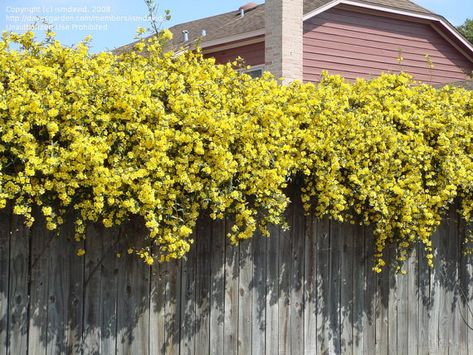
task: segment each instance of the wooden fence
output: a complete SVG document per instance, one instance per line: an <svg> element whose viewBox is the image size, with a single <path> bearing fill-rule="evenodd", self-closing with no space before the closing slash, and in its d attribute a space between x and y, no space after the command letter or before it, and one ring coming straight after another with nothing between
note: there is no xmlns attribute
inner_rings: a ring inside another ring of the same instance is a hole
<svg viewBox="0 0 473 355"><path fill-rule="evenodd" d="M196 243L185 261L149 267L125 253L117 257L128 237L139 238L145 233L137 222L120 229L108 230L91 225L85 244L87 255L76 257L74 251L82 245L71 241L71 228L65 225L59 238L46 230L40 221L29 230L24 227L21 220L5 211L0 213L0 354L277 354L473 354L473 304L472 263L459 251L465 228L452 211L434 237L436 252L434 269L428 269L419 247L406 264L407 276L398 275L389 267L381 276L372 273L373 238L368 228L305 218L298 202L287 211L291 229L287 232L273 227L271 239L258 237L231 248L224 236L228 225L224 222L200 221L196 233Z"/></svg>

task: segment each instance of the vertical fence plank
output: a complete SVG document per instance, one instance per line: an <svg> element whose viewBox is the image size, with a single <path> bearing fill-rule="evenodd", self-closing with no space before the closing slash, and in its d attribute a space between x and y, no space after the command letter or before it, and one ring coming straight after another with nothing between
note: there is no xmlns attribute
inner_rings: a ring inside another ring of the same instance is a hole
<svg viewBox="0 0 473 355"><path fill-rule="evenodd" d="M183 355L193 354L194 348L195 320L195 301L196 291L195 287L196 269L196 256L197 252L194 244L186 259L182 261L181 278L180 309L180 332L179 353ZM193 240L199 240L199 235L195 235Z"/></svg>
<svg viewBox="0 0 473 355"><path fill-rule="evenodd" d="M329 264L329 277L328 284L330 296L328 300L329 304L329 308L328 311L332 335L332 345L335 353L341 353L341 306L340 302L341 298L341 261L344 236L341 223L337 222L333 222L330 229Z"/></svg>
<svg viewBox="0 0 473 355"><path fill-rule="evenodd" d="M121 226L115 228L102 230L103 234L101 235L102 249L104 252L104 256L100 266L101 280L101 285L102 305L101 309L102 313L101 318L101 350L103 354L115 354L117 347L117 324L118 302L118 282L119 266L118 261L125 257L122 254L119 259L117 245L121 236Z"/></svg>
<svg viewBox="0 0 473 355"><path fill-rule="evenodd" d="M366 319L371 315L364 308L364 296L366 291L365 287L366 283L366 271L364 266L367 261L364 246L364 227L356 225L354 229L353 240L353 269L352 273L353 281L353 301L352 334L352 348L354 354L364 354L364 338L365 330L363 327L363 323L367 323Z"/></svg>
<svg viewBox="0 0 473 355"><path fill-rule="evenodd" d="M210 281L211 272L210 267L212 232L212 225L209 220L201 221L198 225L198 239L195 247L196 251L195 294L195 322L196 326L194 338L195 337L193 353L197 355L208 355L210 352L210 338L209 334L210 320L210 302L209 302L211 286L210 287L211 279Z"/></svg>
<svg viewBox="0 0 473 355"><path fill-rule="evenodd" d="M103 301L98 301L103 299L101 284L102 280L101 269L101 265L107 251L102 249L103 227L97 224L92 224L87 227L87 238L85 242L86 253L84 259L85 259L84 280L84 328L82 336L83 340L82 350L83 354L101 354L101 330L103 310L102 312Z"/></svg>
<svg viewBox="0 0 473 355"><path fill-rule="evenodd" d="M211 275L210 302L210 354L223 354L223 341L225 332L224 327L225 301L225 220L212 222L212 241L210 253L210 260L211 265L210 269Z"/></svg>
<svg viewBox="0 0 473 355"><path fill-rule="evenodd" d="M279 336L279 306L278 302L279 294L279 261L281 250L279 246L280 238L280 228L272 226L270 230L270 237L267 242L266 247L266 300L266 330L265 334L266 354L279 354L279 344L278 340Z"/></svg>
<svg viewBox="0 0 473 355"><path fill-rule="evenodd" d="M224 318L225 296L225 220L219 220L212 223L212 240L210 253L211 273L210 306L210 354L224 354Z"/></svg>
<svg viewBox="0 0 473 355"><path fill-rule="evenodd" d="M446 230L445 225L441 225L432 237L432 243L434 251L434 268L430 268L430 296L429 319L429 327L428 331L429 343L429 352L438 352L442 343L444 342L444 328L441 328L444 317L441 313L444 302L444 294L441 282L443 272L440 270L444 267L441 255L441 244L442 236L446 234Z"/></svg>
<svg viewBox="0 0 473 355"><path fill-rule="evenodd" d="M467 342L466 349L468 354L473 353L473 290L472 286L473 280L473 252L471 243L466 243L468 244L464 244L466 254L465 253L464 260L465 267L464 272L464 281L462 291L464 296L465 308L464 319L463 317L464 326L467 332ZM464 224L463 231L466 237L468 233L472 233L471 226Z"/></svg>
<svg viewBox="0 0 473 355"><path fill-rule="evenodd" d="M438 330L439 340L438 345L440 349L448 349L452 345L451 342L452 332L451 328L454 327L453 313L455 305L454 304L453 285L457 278L456 267L452 264L454 261L450 259L454 251L451 245L456 243L450 238L452 237L451 232L453 222L448 214L446 222L442 226L442 232L440 236L438 253L441 253L438 262L440 267L435 271L439 278L440 284L438 296L439 300L439 306L440 316L438 322Z"/></svg>
<svg viewBox="0 0 473 355"><path fill-rule="evenodd" d="M407 298L406 312L407 322L405 328L403 324L397 325L406 329L407 349L406 354L413 355L417 354L419 345L419 337L418 320L420 316L419 310L420 310L419 302L421 302L423 292L418 286L418 281L420 277L419 273L418 260L419 255L418 252L418 245L415 245L411 255L407 261L407 275L406 286Z"/></svg>
<svg viewBox="0 0 473 355"><path fill-rule="evenodd" d="M395 354L399 353L398 344L398 312L400 299L399 286L400 278L401 276L396 273L396 269L393 263L395 263L397 257L391 249L390 254L386 258L386 262L387 264L382 275L378 275L382 279L388 278L387 285L388 289L387 290L388 297L387 308L387 324L386 324L388 335L386 340L387 344L387 351L390 353Z"/></svg>
<svg viewBox="0 0 473 355"><path fill-rule="evenodd" d="M65 299L66 313L66 319L65 346L68 353L78 353L81 351L83 331L84 327L83 321L84 291L84 282L85 256L79 257L75 255L75 244L66 238L74 235L74 228L72 223L66 223L65 227L65 231L62 235L61 244L66 251L65 255L66 271L64 275L65 285L68 289ZM80 242L79 248L85 248L84 242Z"/></svg>
<svg viewBox="0 0 473 355"><path fill-rule="evenodd" d="M340 351L345 354L353 354L353 348L354 336L353 332L354 310L354 284L357 280L353 277L354 257L354 240L356 229L354 225L344 225L343 232L339 236L342 247L341 251L338 255L340 256L340 336Z"/></svg>
<svg viewBox="0 0 473 355"><path fill-rule="evenodd" d="M376 342L377 298L379 295L377 292L377 277L373 270L374 265L375 241L372 229L364 226L364 255L365 283L364 302L363 300L364 308L364 315L362 320L363 338L363 348L366 354L376 354Z"/></svg>
<svg viewBox="0 0 473 355"><path fill-rule="evenodd" d="M460 341L460 322L461 318L459 314L461 299L459 292L460 283L459 266L459 243L458 222L456 210L456 206L452 206L449 211L446 223L447 229L447 234L443 237L445 248L446 268L444 276L444 283L446 291L446 304L447 308L446 312L448 316L447 321L447 336L448 348L450 354L460 354L460 350L462 345Z"/></svg>
<svg viewBox="0 0 473 355"><path fill-rule="evenodd" d="M177 262L169 262L165 264L167 272L168 282L166 283L165 306L165 342L166 340L165 354L168 355L179 354L179 348L181 329L180 317L181 311L181 304L180 300L182 292L181 285L181 272L183 261Z"/></svg>
<svg viewBox="0 0 473 355"><path fill-rule="evenodd" d="M383 273L376 275L376 313L375 312L376 320L376 354L383 354L388 353L389 331L389 300L390 270L390 266L386 266ZM387 252L386 258L389 260L389 256ZM393 320L395 323L395 318Z"/></svg>
<svg viewBox="0 0 473 355"><path fill-rule="evenodd" d="M257 234L254 238L253 249L253 272L251 284L252 304L252 321L251 326L252 332L251 336L252 344L251 348L253 355L265 355L266 341L265 337L266 325L266 287L265 283L266 277L266 247L267 239L261 235Z"/></svg>
<svg viewBox="0 0 473 355"><path fill-rule="evenodd" d="M165 326L166 328L165 319L165 298L168 279L166 269L166 265L161 263L155 263L151 269L150 307L150 354L166 354Z"/></svg>
<svg viewBox="0 0 473 355"><path fill-rule="evenodd" d="M305 224L304 212L300 198L300 194L292 194L292 222L291 233L292 255L290 262L291 264L290 283L289 287L290 297L289 303L290 311L289 327L290 327L289 335L292 354L304 354L304 321L303 317L304 299L303 290L304 266L304 246Z"/></svg>
<svg viewBox="0 0 473 355"><path fill-rule="evenodd" d="M131 353L131 344L133 340L134 319L133 308L134 306L131 300L132 292L138 292L132 289L130 278L130 273L132 273L132 268L137 266L133 263L140 262L140 260L135 259L135 256L124 254L118 261L118 282L117 317L117 335L116 354L124 354Z"/></svg>
<svg viewBox="0 0 473 355"><path fill-rule="evenodd" d="M396 338L397 348L397 352L403 354L408 354L408 337L409 328L408 315L409 306L408 301L409 297L408 290L408 284L409 278L413 276L409 274L403 275L399 273L395 275L396 279L395 280L397 288L397 295L398 299L397 304L397 331ZM415 298L415 292L411 298L413 308L417 309L417 302ZM408 271L409 263L411 256L410 255L403 268L406 272ZM414 312L413 316L416 314Z"/></svg>
<svg viewBox="0 0 473 355"><path fill-rule="evenodd" d="M44 218L36 214L36 220L31 230L31 255L30 278L29 322L28 349L28 354L46 354L48 341L48 320L47 316L48 296L48 280L49 276L48 271L49 245L55 233L47 231L45 227Z"/></svg>
<svg viewBox="0 0 473 355"><path fill-rule="evenodd" d="M326 218L317 220L316 227L316 240L317 244L316 255L316 282L317 287L316 291L317 297L317 353L324 354L330 354L335 352L332 344L333 336L330 325L329 302L331 295L329 285L330 276L329 271L330 239L330 221Z"/></svg>
<svg viewBox="0 0 473 355"><path fill-rule="evenodd" d="M54 354L66 351L65 346L64 335L67 322L66 319L66 312L64 300L67 288L63 280L65 277L66 268L65 259L65 250L61 244L62 240L61 236L55 236L51 242L48 263L48 273L49 277L48 288L48 305L47 309L48 329L48 335L47 354ZM72 254L70 257L74 257Z"/></svg>
<svg viewBox="0 0 473 355"><path fill-rule="evenodd" d="M254 266L252 250L255 240L252 238L244 241L239 244L239 275L238 324L238 354L251 354L252 336L252 308L252 288L253 266Z"/></svg>
<svg viewBox="0 0 473 355"><path fill-rule="evenodd" d="M290 338L290 301L292 266L292 245L291 230L282 230L280 233L280 238L279 245L281 250L278 269L279 269L279 287L278 309L279 313L278 317L279 331L279 335L278 339L279 343L279 353L288 354L292 354ZM293 205L288 208L286 219L290 220L288 216L292 216Z"/></svg>
<svg viewBox="0 0 473 355"><path fill-rule="evenodd" d="M9 270L10 252L10 232L11 210L10 205L4 209L0 211L0 355L4 355L8 353L8 344L7 342L9 329L8 325L9 287L9 280L10 274Z"/></svg>
<svg viewBox="0 0 473 355"><path fill-rule="evenodd" d="M8 351L12 354L23 354L27 352L28 344L27 345L28 335L28 311L29 294L28 285L29 281L30 245L30 232L24 225L24 218L13 215L11 225L9 276L9 293L8 297L9 301L8 314Z"/></svg>
<svg viewBox="0 0 473 355"><path fill-rule="evenodd" d="M421 355L428 354L430 349L431 335L429 333L432 326L432 322L431 315L433 303L431 292L432 285L431 284L431 269L428 267L426 257L424 246L419 244L417 248L418 262L418 274L419 272L417 287L420 297L418 307L419 311L418 320L418 332L419 336L418 349L418 354Z"/></svg>
<svg viewBox="0 0 473 355"><path fill-rule="evenodd" d="M239 298L239 253L238 248L231 245L228 239L226 239L225 244L225 299L224 322L224 354L238 354L238 318L239 306L238 302ZM227 219L226 228L227 234L231 229L232 224Z"/></svg>
<svg viewBox="0 0 473 355"><path fill-rule="evenodd" d="M455 214L455 217L457 221L457 253L459 278L458 280L456 289L458 297L458 319L459 327L459 354L464 355L468 354L468 333L471 331L469 327L469 318L470 318L468 305L471 294L469 290L469 284L471 280L471 275L469 272L469 268L471 261L470 257L466 254L465 235L466 229L465 222L459 215Z"/></svg>
<svg viewBox="0 0 473 355"><path fill-rule="evenodd" d="M304 294L304 301L305 305L304 310L304 354L311 355L315 353L317 348L317 341L316 304L317 300L316 287L316 237L315 230L317 221L312 217L307 219L306 224L306 230L304 234L304 273L305 277Z"/></svg>

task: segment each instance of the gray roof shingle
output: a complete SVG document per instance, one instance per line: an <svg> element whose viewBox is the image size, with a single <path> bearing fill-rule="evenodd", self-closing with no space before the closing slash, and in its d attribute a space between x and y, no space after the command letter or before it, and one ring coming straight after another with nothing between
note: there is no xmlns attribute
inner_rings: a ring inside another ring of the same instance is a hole
<svg viewBox="0 0 473 355"><path fill-rule="evenodd" d="M473 90L473 79L469 79L467 80L461 81L449 83L449 85L457 87L460 87L469 90Z"/></svg>
<svg viewBox="0 0 473 355"><path fill-rule="evenodd" d="M396 9L421 13L428 14L433 14L430 11L418 5L411 1L407 0L360 0L357 2L375 5L380 5ZM304 0L304 13L307 13L323 6L331 2L333 0Z"/></svg>

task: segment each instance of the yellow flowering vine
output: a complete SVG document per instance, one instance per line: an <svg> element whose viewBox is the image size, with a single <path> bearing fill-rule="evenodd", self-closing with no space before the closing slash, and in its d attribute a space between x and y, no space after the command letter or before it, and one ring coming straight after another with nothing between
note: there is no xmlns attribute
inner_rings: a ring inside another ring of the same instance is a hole
<svg viewBox="0 0 473 355"><path fill-rule="evenodd" d="M84 238L87 222L101 222L106 227L118 226L137 214L144 219L153 248L130 248L128 252L135 253L147 263L180 258L189 251L197 218L206 210L214 220L233 215L235 222L228 238L234 243L252 237L257 229L268 236L268 224L285 225L283 214L289 202L286 190L289 181L298 178L302 183L302 200L307 214L373 225L376 237L376 271L382 270L384 249L390 242L398 246L398 260L404 261L413 244L420 241L426 248L430 264L432 260L431 235L455 198L460 198L462 217L471 222L473 206L472 141L473 133L473 92L449 87L438 89L416 83L407 75L385 74L371 81L361 80L351 83L337 76L324 76L319 84L297 83L282 87L269 73L255 79L234 70L234 63L215 65L214 59L205 59L199 51L178 53L162 51L171 34L165 31L149 40L136 43L134 50L123 54L103 53L92 55L88 49L88 39L72 48L63 46L50 33L45 41L38 41L30 31L22 35L4 32L0 44L0 209L11 203L15 214L25 216L27 225L34 223L33 210L36 206L45 217L48 229L54 230L63 223L66 213L74 211L77 239ZM85 250L79 248L77 255L84 255Z"/></svg>

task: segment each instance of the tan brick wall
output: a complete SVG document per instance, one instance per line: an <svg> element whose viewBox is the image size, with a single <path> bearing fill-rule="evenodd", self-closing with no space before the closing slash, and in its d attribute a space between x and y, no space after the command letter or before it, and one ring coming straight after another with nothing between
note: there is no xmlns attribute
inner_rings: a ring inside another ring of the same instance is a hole
<svg viewBox="0 0 473 355"><path fill-rule="evenodd" d="M302 80L303 76L303 0L266 0L265 7L265 18L266 24L265 51L266 69L278 77L284 77L284 83L288 83L295 80Z"/></svg>

